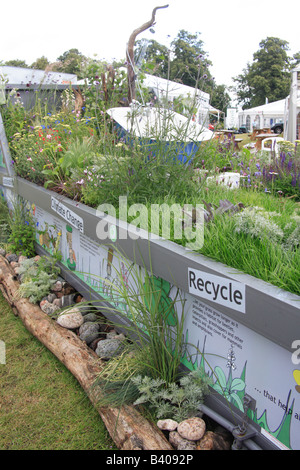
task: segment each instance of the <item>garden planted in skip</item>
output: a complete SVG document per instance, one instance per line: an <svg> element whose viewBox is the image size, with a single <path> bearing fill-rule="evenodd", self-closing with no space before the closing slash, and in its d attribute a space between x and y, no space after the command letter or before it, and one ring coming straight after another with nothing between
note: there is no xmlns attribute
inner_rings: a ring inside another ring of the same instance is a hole
<svg viewBox="0 0 300 470"><path fill-rule="evenodd" d="M183 208L181 212L174 212L168 238L185 247L189 241L184 230L177 236L176 225L189 226L192 234L196 237L198 220L197 215L204 221L204 241L195 251L263 280L292 293L299 294L300 230L300 153L297 143L281 142L279 153L255 151L245 147L238 151L231 136L221 140L215 137L201 142L200 134L191 141L195 143L192 155L185 155L178 142L186 140L191 119L187 114L186 124L179 127L175 124L173 111L156 105L158 120L157 125L148 130L152 138L142 139L120 133L117 124L107 113L119 100L117 86L109 102L105 100L99 82L82 88L83 105L79 109L69 89L64 92L59 106L50 108L42 96L37 96L35 108L25 110L16 90L13 101L9 96L7 104L1 109L12 159L11 164L18 176L93 208L108 206L115 208L115 215L121 219L125 216L120 209L120 198L125 198L130 211L126 212L127 222L164 237L162 222L154 224L153 207ZM141 120L148 107L130 107L137 122ZM171 129L172 140L166 141Z"/></svg>

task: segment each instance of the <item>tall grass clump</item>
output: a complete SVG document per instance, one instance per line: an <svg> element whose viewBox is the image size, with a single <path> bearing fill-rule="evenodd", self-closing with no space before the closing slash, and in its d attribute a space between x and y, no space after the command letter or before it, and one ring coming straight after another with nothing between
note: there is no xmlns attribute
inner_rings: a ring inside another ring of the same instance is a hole
<svg viewBox="0 0 300 470"><path fill-rule="evenodd" d="M130 284L124 281L122 274L116 271L117 282L111 283L111 295L113 303L117 303L117 311L119 316L124 316L125 321L120 326L125 327L128 335L131 340L127 346L125 352L115 359L111 359L107 367L100 375L97 381L107 393L107 397L103 401L121 405L138 397L138 390L132 381L132 377L139 375L161 380L165 383L169 384L177 381L180 374L179 369L185 350L185 344L183 336L184 316L184 305L178 293L173 300L169 295L168 289L169 285L146 270L137 267L129 264L127 268L130 273ZM177 309L177 302L180 302L182 313L178 314ZM108 307L103 310L108 313L113 309ZM126 262L123 258L121 262Z"/></svg>

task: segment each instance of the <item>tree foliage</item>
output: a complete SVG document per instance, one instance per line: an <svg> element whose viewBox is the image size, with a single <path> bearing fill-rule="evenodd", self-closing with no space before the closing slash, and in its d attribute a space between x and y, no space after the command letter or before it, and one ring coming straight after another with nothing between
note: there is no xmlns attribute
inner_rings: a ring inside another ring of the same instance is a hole
<svg viewBox="0 0 300 470"><path fill-rule="evenodd" d="M77 75L78 78L82 78L81 73L83 65L87 59L78 49L74 48L66 51L56 59L59 62L56 62L53 68L54 71L62 72Z"/></svg>
<svg viewBox="0 0 300 470"><path fill-rule="evenodd" d="M174 81L178 81L184 84L192 87L196 86L204 91L209 92L210 87L209 82L212 78L208 67L213 64L211 62L208 58L208 54L204 51L203 45L203 41L199 39L200 33L191 34L184 30L180 30L177 36L171 43L172 53L170 63L170 79Z"/></svg>
<svg viewBox="0 0 300 470"><path fill-rule="evenodd" d="M253 54L253 60L252 64L248 63L242 73L233 79L236 84L235 90L238 97L238 101L243 105L244 109L261 105L265 103L266 98L271 102L286 98L289 93L291 80L290 72L292 65L291 58L287 55L288 48L288 42L275 37L268 37L259 43L259 50Z"/></svg>
<svg viewBox="0 0 300 470"><path fill-rule="evenodd" d="M28 63L27 65L26 61L17 59L11 59L13 60L6 61L4 65L9 66L25 68L29 68Z"/></svg>
<svg viewBox="0 0 300 470"><path fill-rule="evenodd" d="M41 57L36 59L36 61L31 64L31 68L39 70L45 70L48 65L49 65L49 61L45 56L41 56Z"/></svg>

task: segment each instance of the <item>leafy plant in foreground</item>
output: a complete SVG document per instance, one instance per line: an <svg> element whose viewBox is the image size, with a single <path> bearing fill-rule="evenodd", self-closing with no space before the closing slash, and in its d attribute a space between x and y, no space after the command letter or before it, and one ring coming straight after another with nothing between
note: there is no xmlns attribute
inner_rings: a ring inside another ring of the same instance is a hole
<svg viewBox="0 0 300 470"><path fill-rule="evenodd" d="M140 393L139 398L133 403L136 405L144 405L153 413L157 419L162 418L170 418L179 422L189 417L193 416L198 412L199 406L203 402L204 398L209 392L209 386L212 383L206 374L199 369L191 372L180 379L178 383L166 384L164 380L160 379L154 379L148 376L137 376L130 379L136 386Z"/></svg>
<svg viewBox="0 0 300 470"><path fill-rule="evenodd" d="M9 220L10 227L11 233L8 240L12 251L17 254L22 254L29 257L33 256L35 253L35 226L30 212L27 208L23 201L19 198L13 205L13 212Z"/></svg>

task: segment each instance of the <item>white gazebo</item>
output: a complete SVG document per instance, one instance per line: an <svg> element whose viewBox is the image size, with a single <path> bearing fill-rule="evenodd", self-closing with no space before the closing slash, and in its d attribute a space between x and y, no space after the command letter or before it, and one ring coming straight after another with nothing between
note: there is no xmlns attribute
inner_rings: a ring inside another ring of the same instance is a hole
<svg viewBox="0 0 300 470"><path fill-rule="evenodd" d="M245 126L249 132L256 128L263 129L261 128L271 127L275 124L279 122L284 122L285 110L285 104L286 100L282 99L271 103L267 103L263 105L241 111L238 114L239 123L239 127Z"/></svg>

